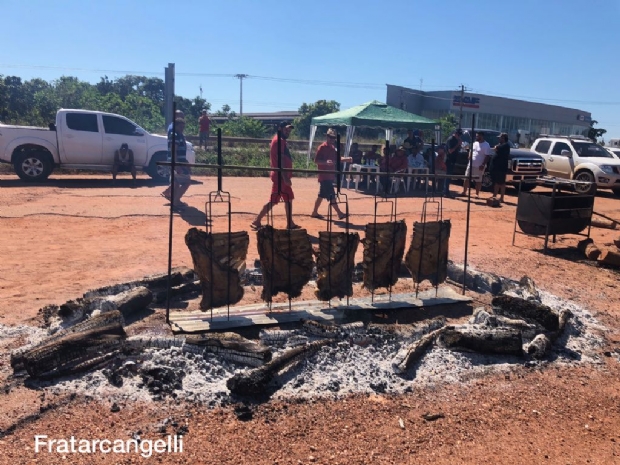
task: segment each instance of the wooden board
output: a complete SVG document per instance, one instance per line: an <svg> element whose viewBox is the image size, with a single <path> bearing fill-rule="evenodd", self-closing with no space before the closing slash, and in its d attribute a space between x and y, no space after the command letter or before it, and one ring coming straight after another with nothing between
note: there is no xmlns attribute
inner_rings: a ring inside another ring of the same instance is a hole
<svg viewBox="0 0 620 465"><path fill-rule="evenodd" d="M173 333L196 333L258 325L274 325L299 321L303 319L330 321L341 319L355 311L380 310L410 308L414 310L417 308L471 302L471 298L456 292L453 288L446 286L440 286L436 293L435 289L418 293L417 298L415 293L393 294L390 301L388 294L374 296L374 303L370 297L358 298L350 298L348 305L346 299L333 299L329 308L328 303L316 300L310 301L291 301L290 312L288 303L272 304L271 312L265 303L259 304L231 307L229 318L226 308L213 309L213 317L210 311L170 311L170 323Z"/></svg>

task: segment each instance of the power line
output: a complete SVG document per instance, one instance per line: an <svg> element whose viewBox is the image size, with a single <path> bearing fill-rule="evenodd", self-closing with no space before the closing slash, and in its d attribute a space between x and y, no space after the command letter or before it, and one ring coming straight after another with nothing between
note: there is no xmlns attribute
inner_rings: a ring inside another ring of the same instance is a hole
<svg viewBox="0 0 620 465"><path fill-rule="evenodd" d="M378 89L384 88L386 84L368 83L361 83L342 81L315 80L248 75L244 75L245 78L252 79L286 83L313 85L329 87L336 87ZM113 73L133 75L143 75L160 76L165 74L160 71L117 70L107 69L94 69L74 67L18 64L4 64L0 64L0 68L17 68L46 69L66 71L76 71L98 73ZM613 106L620 105L620 101L594 101L563 99L558 99L498 93L493 91L483 90L468 89L469 92L476 93L482 93L495 96L528 100L535 101L597 105ZM175 76L188 77L220 77L224 78L239 77L235 74L217 73L207 73L177 72ZM441 89L458 91L456 89L461 86L426 86L430 89ZM423 95L427 98L432 98L445 100L445 98L422 94L409 91L404 91L416 95ZM408 85L413 88L416 85Z"/></svg>

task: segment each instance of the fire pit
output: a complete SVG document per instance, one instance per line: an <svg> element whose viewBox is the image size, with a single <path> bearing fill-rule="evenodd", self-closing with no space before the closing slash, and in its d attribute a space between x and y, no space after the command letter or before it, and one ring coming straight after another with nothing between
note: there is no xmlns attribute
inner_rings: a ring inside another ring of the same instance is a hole
<svg viewBox="0 0 620 465"><path fill-rule="evenodd" d="M542 187L550 187L550 190L531 192L519 192L513 238L513 246L517 230L517 224L523 233L528 235L545 237L544 249L546 253L549 235L553 236L554 243L557 235L569 234L584 235L589 237L591 220L594 202L594 195L588 195L575 192L560 190L567 188L574 189L574 183L569 180L558 180L551 181L545 180ZM587 228L587 234L581 234Z"/></svg>

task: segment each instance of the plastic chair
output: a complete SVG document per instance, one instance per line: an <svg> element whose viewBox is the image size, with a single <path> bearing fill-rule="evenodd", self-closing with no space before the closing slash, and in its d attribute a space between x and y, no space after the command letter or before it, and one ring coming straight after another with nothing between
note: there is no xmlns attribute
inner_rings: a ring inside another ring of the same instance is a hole
<svg viewBox="0 0 620 465"><path fill-rule="evenodd" d="M401 182L403 187L406 193L407 187L405 179L405 177L401 176L392 176L391 179L390 190L390 194L398 193L400 186ZM406 173L406 170L400 170L394 173L395 174L402 173Z"/></svg>

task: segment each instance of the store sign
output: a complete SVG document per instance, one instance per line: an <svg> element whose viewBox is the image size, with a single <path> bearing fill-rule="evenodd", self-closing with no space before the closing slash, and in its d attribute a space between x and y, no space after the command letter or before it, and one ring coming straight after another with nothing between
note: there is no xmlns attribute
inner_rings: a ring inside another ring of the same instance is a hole
<svg viewBox="0 0 620 465"><path fill-rule="evenodd" d="M463 96L462 106L468 108L479 108L480 104L480 98L477 97ZM461 95L453 95L453 106L461 106Z"/></svg>
<svg viewBox="0 0 620 465"><path fill-rule="evenodd" d="M586 115L578 114L577 116L577 120L586 122L590 122L591 121L591 117Z"/></svg>

